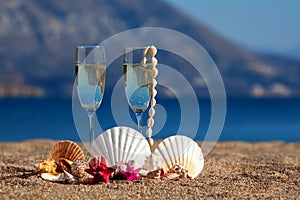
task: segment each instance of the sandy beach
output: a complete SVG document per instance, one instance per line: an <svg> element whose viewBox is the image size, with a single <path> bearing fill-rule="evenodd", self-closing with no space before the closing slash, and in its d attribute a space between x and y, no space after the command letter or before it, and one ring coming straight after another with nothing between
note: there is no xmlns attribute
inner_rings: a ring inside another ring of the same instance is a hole
<svg viewBox="0 0 300 200"><path fill-rule="evenodd" d="M136 182L114 181L109 184L102 183L90 186L84 185L75 185L49 182L41 179L35 172L33 165L39 161L45 159L48 155L52 147L57 142L50 140L32 140L16 143L0 143L0 199L103 199L203 199L221 199L225 198L248 199L272 199L276 198L289 199L299 199L300 193L300 143L287 143L279 142L257 143L227 142L217 144L213 150L205 158L205 165L203 170L197 178L192 180L187 179L173 180L154 180L144 179Z"/></svg>

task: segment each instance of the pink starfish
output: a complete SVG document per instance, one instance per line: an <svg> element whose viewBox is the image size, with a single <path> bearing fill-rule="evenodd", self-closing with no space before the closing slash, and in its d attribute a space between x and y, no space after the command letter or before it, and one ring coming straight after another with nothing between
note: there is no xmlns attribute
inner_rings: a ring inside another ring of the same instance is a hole
<svg viewBox="0 0 300 200"><path fill-rule="evenodd" d="M85 171L93 176L93 178L89 184L88 185L96 184L96 183L100 182L104 182L108 183L110 182L109 178L111 174L115 171L115 169L108 167L107 168L107 163L105 158L102 155L101 158L101 162L99 163L95 163L95 159L92 159L92 162L89 169L85 169Z"/></svg>
<svg viewBox="0 0 300 200"><path fill-rule="evenodd" d="M138 174L141 169L141 168L136 169L134 170L128 161L127 166L127 167L126 171L122 170L120 170L120 173L124 175L125 176L127 181L138 180L140 180L140 176L139 178Z"/></svg>

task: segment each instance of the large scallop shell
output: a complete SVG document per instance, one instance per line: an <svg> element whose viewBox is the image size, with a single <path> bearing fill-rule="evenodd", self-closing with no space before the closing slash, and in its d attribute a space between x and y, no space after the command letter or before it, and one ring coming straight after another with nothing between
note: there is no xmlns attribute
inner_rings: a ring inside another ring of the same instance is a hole
<svg viewBox="0 0 300 200"><path fill-rule="evenodd" d="M58 163L59 163L61 159L65 159L75 162L73 161L80 160L84 160L85 158L84 154L80 146L75 143L71 141L65 140L66 141L61 141L55 144L52 149L50 154L50 158L53 159Z"/></svg>
<svg viewBox="0 0 300 200"><path fill-rule="evenodd" d="M163 140L157 147L154 152L154 155L162 158L164 168L168 174L170 172L174 169L174 167L178 165L182 165L187 171L187 176L193 179L198 176L202 170L204 166L204 160L203 155L201 149L196 142L186 136L176 135L177 136L172 136Z"/></svg>
<svg viewBox="0 0 300 200"><path fill-rule="evenodd" d="M135 130L128 127L120 127L115 127L108 130L103 133L96 138L92 146L92 156L97 157L104 156L107 161L107 165L111 167L119 163L124 163L131 162L134 168L138 168L142 167L146 158L151 155L151 151L147 141L142 134Z"/></svg>

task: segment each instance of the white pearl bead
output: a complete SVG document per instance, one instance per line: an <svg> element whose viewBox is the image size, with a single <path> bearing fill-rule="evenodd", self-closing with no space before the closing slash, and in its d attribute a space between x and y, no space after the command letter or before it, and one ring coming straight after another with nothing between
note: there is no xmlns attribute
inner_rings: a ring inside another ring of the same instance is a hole
<svg viewBox="0 0 300 200"><path fill-rule="evenodd" d="M151 45L148 51L150 55L155 56L157 52L157 48L156 47L152 45L152 47Z"/></svg>
<svg viewBox="0 0 300 200"><path fill-rule="evenodd" d="M147 55L151 56L155 56L157 52L157 48L156 47L152 45L153 46L147 46L144 52L144 56L148 56Z"/></svg>
<svg viewBox="0 0 300 200"><path fill-rule="evenodd" d="M154 107L156 104L156 100L153 98L152 97L151 103L151 107Z"/></svg>
<svg viewBox="0 0 300 200"><path fill-rule="evenodd" d="M148 128L149 127L153 127L154 123L154 119L153 118L149 118L147 121Z"/></svg>
<svg viewBox="0 0 300 200"><path fill-rule="evenodd" d="M142 65L146 65L147 61L147 58L145 57L144 56L141 62Z"/></svg>
<svg viewBox="0 0 300 200"><path fill-rule="evenodd" d="M151 61L153 67L157 66L158 62L158 61L154 56L153 58L152 56Z"/></svg>
<svg viewBox="0 0 300 200"><path fill-rule="evenodd" d="M146 131L146 133L147 137L151 138L152 134L152 128L150 126Z"/></svg>
<svg viewBox="0 0 300 200"><path fill-rule="evenodd" d="M152 73L152 77L155 78L158 74L158 69L157 68L153 68L151 72Z"/></svg>
<svg viewBox="0 0 300 200"><path fill-rule="evenodd" d="M154 89L157 85L157 82L154 78L152 82L153 87Z"/></svg>
<svg viewBox="0 0 300 200"><path fill-rule="evenodd" d="M155 114L155 110L152 106L149 110L149 117L151 117L152 118Z"/></svg>
<svg viewBox="0 0 300 200"><path fill-rule="evenodd" d="M152 93L153 99L157 94L157 90L153 88L152 89Z"/></svg>
<svg viewBox="0 0 300 200"><path fill-rule="evenodd" d="M147 46L144 51L144 56L149 55L149 52L150 46Z"/></svg>

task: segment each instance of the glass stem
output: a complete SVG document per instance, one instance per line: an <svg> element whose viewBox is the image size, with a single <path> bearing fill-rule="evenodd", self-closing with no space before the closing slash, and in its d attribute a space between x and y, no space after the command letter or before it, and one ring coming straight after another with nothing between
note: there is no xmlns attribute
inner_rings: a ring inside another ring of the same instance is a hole
<svg viewBox="0 0 300 200"><path fill-rule="evenodd" d="M137 121L138 129L138 130L142 135L142 113L135 113Z"/></svg>
<svg viewBox="0 0 300 200"><path fill-rule="evenodd" d="M87 114L88 112L89 124L89 146L88 159L92 158L91 149L92 151L92 145L94 141L94 127L95 115L95 111L88 111Z"/></svg>

